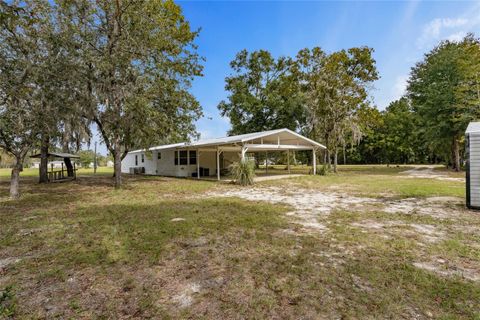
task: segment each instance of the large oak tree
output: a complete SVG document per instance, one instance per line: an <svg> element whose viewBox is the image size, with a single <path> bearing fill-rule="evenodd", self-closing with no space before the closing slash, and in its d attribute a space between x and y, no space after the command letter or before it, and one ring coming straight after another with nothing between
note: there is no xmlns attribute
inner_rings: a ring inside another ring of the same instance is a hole
<svg viewBox="0 0 480 320"><path fill-rule="evenodd" d="M39 49L38 40L42 31L43 18L39 13L35 13L30 7L15 2L10 4L1 1L0 6L0 147L14 157L14 162L11 175L10 197L15 198L19 197L19 176L23 168L23 164L29 150L33 147L40 132L41 122L37 120L43 111L40 97L42 93L39 89L38 83L44 70L41 67L42 54Z"/></svg>
<svg viewBox="0 0 480 320"><path fill-rule="evenodd" d="M304 122L304 111L300 94L298 78L294 71L294 62L291 58L285 57L274 58L268 51L262 50L251 52L242 49L230 64L234 73L225 79L226 83L225 89L230 93L227 100L221 102L218 107L222 115L228 117L232 126L229 134L241 134L281 128L288 128L296 131Z"/></svg>
<svg viewBox="0 0 480 320"><path fill-rule="evenodd" d="M197 119L201 114L199 103L188 91L193 77L201 75L201 57L197 54L194 40L199 33L192 30L182 14L180 7L170 0L135 1L130 0L102 1L60 1L62 9L71 22L80 53L80 61L83 69L77 76L84 80L83 94L86 99L84 115L96 124L107 147L114 158L115 186L121 187L121 161L132 148L146 146L154 142L186 138L194 132L193 120Z"/></svg>
<svg viewBox="0 0 480 320"><path fill-rule="evenodd" d="M373 49L366 47L352 48L327 54L318 47L311 49L302 49L297 56L297 61L301 75L303 91L305 96L305 105L307 112L307 126L312 136L323 141L327 147L327 160L330 164L330 153L333 154L334 169L336 173L339 147L346 144L345 138L350 137L355 141L359 140L361 133L359 129L356 113L361 107L368 104L368 89L372 82L378 78L375 62L372 56Z"/></svg>

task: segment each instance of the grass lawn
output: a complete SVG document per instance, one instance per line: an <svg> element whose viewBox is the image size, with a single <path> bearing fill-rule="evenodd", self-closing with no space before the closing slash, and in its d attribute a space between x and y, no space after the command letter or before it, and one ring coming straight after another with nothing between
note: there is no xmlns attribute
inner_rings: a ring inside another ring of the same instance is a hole
<svg viewBox="0 0 480 320"><path fill-rule="evenodd" d="M38 169L32 168L24 168L24 169L21 174L22 177L38 177ZM97 170L97 174L100 175L109 175L113 174L113 168L107 167L98 167ZM77 172L78 175L93 175L93 168L83 169L85 168L79 168ZM11 170L7 168L1 168L0 171L0 179L5 178L9 178L11 173ZM60 170L59 168L55 168L54 170ZM50 171L50 167L48 170Z"/></svg>
<svg viewBox="0 0 480 320"><path fill-rule="evenodd" d="M335 318L480 319L480 213L463 209L464 185L461 181L410 177L402 172L411 167L359 166L341 166L339 175L305 176L259 183L254 190L288 197L290 193L311 200L311 213L306 202L300 211L294 202L254 200L248 201L239 196L225 196L226 192L242 194L252 189L217 182L142 176L125 176L125 187L119 191L112 188L111 169L102 168L95 177L91 171L79 171L79 178L74 182L37 185L36 170L22 172L21 199L8 200L8 171L0 169L0 318L103 318L194 318L207 319L278 318L304 319ZM324 228L313 229L299 223L302 214L312 214ZM322 198L328 196L336 202L330 210L313 215ZM414 206L415 210L405 213L388 210L391 203ZM456 179L462 176L437 168L441 174Z"/></svg>
<svg viewBox="0 0 480 320"><path fill-rule="evenodd" d="M296 178L296 182L302 187L320 190L324 190L330 188L360 195L376 197L388 196L409 197L444 196L450 196L465 197L465 183L460 181L445 180L418 178L406 175L401 172L412 169L412 166L370 166L372 165L358 166L349 165L343 166L340 165L338 174L331 174L321 178L313 176L308 176ZM447 170L440 166L437 166L434 171L444 175L448 178L460 179L466 175L463 171L458 173ZM271 184L276 184L272 180Z"/></svg>

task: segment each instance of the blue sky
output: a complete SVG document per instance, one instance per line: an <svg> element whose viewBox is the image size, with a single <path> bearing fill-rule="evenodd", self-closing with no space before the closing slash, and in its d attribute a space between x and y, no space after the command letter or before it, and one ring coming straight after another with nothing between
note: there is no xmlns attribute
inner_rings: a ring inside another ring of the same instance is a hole
<svg viewBox="0 0 480 320"><path fill-rule="evenodd" d="M403 2L381 1L300 2L294 1L178 1L193 29L202 28L196 43L199 47L199 53L206 58L204 76L194 81L192 91L203 107L204 117L197 122L197 128L202 138L223 137L230 126L228 119L222 118L217 109L218 103L227 97L228 93L224 91L224 78L231 73L229 63L238 51L245 49L251 51L265 48L275 56L287 55L294 56L301 48L319 46L328 52L356 46L368 46L375 49L374 56L381 79L374 83L375 88L371 93L373 101L379 109L384 109L391 101L400 97L404 91L410 68L441 39L459 40L468 32L474 32L480 36L480 1L462 2L427 2L415 1Z"/></svg>

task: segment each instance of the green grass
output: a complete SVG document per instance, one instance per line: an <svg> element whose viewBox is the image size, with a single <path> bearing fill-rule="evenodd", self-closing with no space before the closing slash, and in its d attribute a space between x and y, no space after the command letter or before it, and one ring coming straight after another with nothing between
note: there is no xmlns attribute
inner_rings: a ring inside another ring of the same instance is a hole
<svg viewBox="0 0 480 320"><path fill-rule="evenodd" d="M38 177L39 171L38 173L38 169L32 168L24 168L20 175L23 177ZM98 167L97 170L97 174L100 175L109 175L113 174L113 168L107 167ZM9 179L11 174L11 169L7 168L0 168L0 179ZM79 168L77 172L78 175L93 175L93 168L89 168L87 169L83 168ZM54 170L61 170L58 168L54 168ZM49 167L49 171L51 170Z"/></svg>
<svg viewBox="0 0 480 320"><path fill-rule="evenodd" d="M326 175L320 178L312 176L305 176L289 179L289 183L300 185L304 188L323 190L328 189L333 189L343 192L353 193L359 195L373 197L395 196L404 198L413 197L446 196L465 197L465 183L457 181L419 178L412 178L400 172L411 169L411 166L375 166L371 165L359 166L348 165L346 166L339 166L339 173ZM457 178L464 177L464 173L453 173L440 168L437 170L443 172L447 175ZM269 185L283 184L285 181L266 181L264 184Z"/></svg>
<svg viewBox="0 0 480 320"><path fill-rule="evenodd" d="M0 311L15 318L334 318L406 318L475 319L480 317L480 283L456 276L449 277L415 267L414 262L441 258L456 266L479 267L480 216L458 207L458 218L439 219L432 216L395 214L372 210L336 210L318 220L329 228L322 232L304 231L286 215L292 208L279 204L208 196L209 192L241 187L216 182L141 176L125 176L125 188L114 191L109 170L96 175L84 171L75 182L38 185L34 176L23 175L20 200L8 200L8 179L0 179L0 261L13 260L0 271L0 295L5 291L7 297L0 301ZM261 183L284 188L304 188L313 192L329 191L399 198L412 196L423 197L435 195L462 196L461 182L406 178L399 176L405 168L378 166L342 166L339 175L309 176ZM434 225L444 236L436 242L425 242L420 234L412 234L409 224ZM372 221L377 223L402 222L403 227L366 230L351 224Z"/></svg>

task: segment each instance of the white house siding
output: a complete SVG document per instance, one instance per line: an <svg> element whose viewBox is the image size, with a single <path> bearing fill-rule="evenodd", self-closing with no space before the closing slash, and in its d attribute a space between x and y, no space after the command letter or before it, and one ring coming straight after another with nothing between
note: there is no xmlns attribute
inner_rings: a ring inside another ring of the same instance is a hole
<svg viewBox="0 0 480 320"><path fill-rule="evenodd" d="M158 164L157 168L159 175L170 176L183 177L187 177L191 176L192 167L196 167L196 165L175 165L175 154L178 150L161 150L160 152L162 156L160 160L158 160Z"/></svg>
<svg viewBox="0 0 480 320"><path fill-rule="evenodd" d="M480 207L480 133L469 133L469 146L470 180L470 205L476 207Z"/></svg>
<svg viewBox="0 0 480 320"><path fill-rule="evenodd" d="M121 162L121 172L124 173L129 173L129 168L131 167L135 167L135 165L134 160L135 156L136 155L128 153Z"/></svg>
<svg viewBox="0 0 480 320"><path fill-rule="evenodd" d="M135 167L145 167L145 174L156 174L156 164L154 154L149 158L145 153L138 152L138 153L127 154L122 161L121 165L121 169L122 173L130 173L130 168ZM138 164L135 163L135 159L136 155L138 158ZM142 154L144 160L142 163Z"/></svg>
<svg viewBox="0 0 480 320"><path fill-rule="evenodd" d="M145 167L145 174L156 175L182 177L191 177L193 173L197 173L197 164L175 165L175 153L178 150L172 149L165 150L153 151L152 150L150 159L146 154L141 152L130 153L122 160L122 173L129 173L131 167ZM197 153L197 161L200 161L200 167L209 169L209 174L213 177L216 173L216 152L208 151L200 151L200 160ZM138 156L138 165L135 164L135 156ZM144 154L144 161L142 164L142 154ZM158 160L158 153L162 154Z"/></svg>
<svg viewBox="0 0 480 320"><path fill-rule="evenodd" d="M161 150L157 151L154 151L154 153L157 158L157 165L156 170L157 170L156 174L160 175L169 176L176 176L176 168L174 164L174 155L176 151L174 150ZM161 159L158 159L158 153L162 154L161 155Z"/></svg>
<svg viewBox="0 0 480 320"><path fill-rule="evenodd" d="M166 175L180 177L191 177L193 173L197 173L197 164L181 165L175 166L175 154L172 152L168 160L168 164L165 164L165 173L159 173L162 175ZM200 159L197 151L197 162L200 161L200 168L208 168L210 177L216 175L216 152L208 151L200 151ZM162 164L159 168L164 166ZM188 160L190 163L190 158Z"/></svg>

